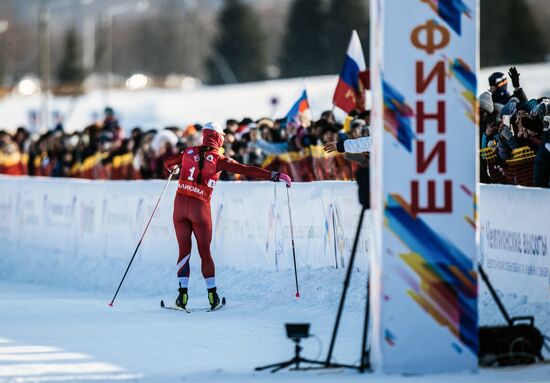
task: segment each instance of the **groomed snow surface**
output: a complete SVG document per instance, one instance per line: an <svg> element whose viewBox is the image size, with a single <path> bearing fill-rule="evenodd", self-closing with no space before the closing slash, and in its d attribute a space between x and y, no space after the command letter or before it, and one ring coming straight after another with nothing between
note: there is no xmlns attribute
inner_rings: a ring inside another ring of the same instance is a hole
<svg viewBox="0 0 550 383"><path fill-rule="evenodd" d="M298 372L285 370L275 374L254 371L254 367L288 359L293 355L293 344L285 337L284 322L311 322L311 332L317 336L303 342L304 356L315 359L325 359L345 272L341 269L299 269L302 298L294 298L294 276L292 271L253 271L241 272L226 268L218 268L217 278L221 293L227 297L228 305L220 311L211 313L203 311L207 306L205 285L195 264L192 269L189 307L195 310L192 314L160 309L159 304L161 298L172 304L176 294L176 282L171 263L164 268L140 259L131 270L113 308L107 306L125 267L124 261L72 259L51 254L38 254L29 249L28 253L0 253L0 383L54 382L71 381L87 382L118 381L161 383L178 382L248 382L259 381L310 382L314 381L353 382L365 381L394 382L550 382L550 367L546 365L500 369L486 369L474 374L470 373L409 377L375 374L361 375L354 371L342 370ZM343 363L358 362L362 330L366 273L355 271L352 280L333 360ZM546 333L550 333L550 310L546 307L533 306L523 297L505 297L514 314L529 314L528 310L537 310L537 322ZM501 320L492 302L482 292L481 321L497 323Z"/></svg>

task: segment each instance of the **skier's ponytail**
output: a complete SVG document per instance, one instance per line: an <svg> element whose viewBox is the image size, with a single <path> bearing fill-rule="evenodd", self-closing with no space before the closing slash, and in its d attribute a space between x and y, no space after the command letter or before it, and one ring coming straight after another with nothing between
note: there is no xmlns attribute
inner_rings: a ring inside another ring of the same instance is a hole
<svg viewBox="0 0 550 383"><path fill-rule="evenodd" d="M197 178L197 184L201 184L202 180L202 170L204 165L205 153L208 151L213 150L213 148L209 146L200 146L199 149L199 170Z"/></svg>

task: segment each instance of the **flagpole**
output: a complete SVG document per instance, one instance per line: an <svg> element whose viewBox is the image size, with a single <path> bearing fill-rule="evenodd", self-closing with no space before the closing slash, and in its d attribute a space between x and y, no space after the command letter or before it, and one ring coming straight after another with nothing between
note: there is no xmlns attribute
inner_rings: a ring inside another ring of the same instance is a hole
<svg viewBox="0 0 550 383"><path fill-rule="evenodd" d="M354 106L350 105L349 100L346 100L346 94L351 90L358 97L361 89L356 89L352 81L351 83L346 82L345 78L355 77L360 82L360 74L367 70L366 64L360 40L356 30L352 30L351 36L346 53L344 64L340 73L333 97L333 105L332 112L333 114L336 106L348 113L354 108L358 106L356 97Z"/></svg>

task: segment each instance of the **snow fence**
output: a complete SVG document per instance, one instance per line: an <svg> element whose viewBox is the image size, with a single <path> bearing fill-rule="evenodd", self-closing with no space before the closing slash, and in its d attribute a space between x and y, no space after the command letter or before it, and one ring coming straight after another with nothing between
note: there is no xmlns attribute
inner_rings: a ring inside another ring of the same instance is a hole
<svg viewBox="0 0 550 383"><path fill-rule="evenodd" d="M550 191L546 189L503 185L481 185L480 212L480 261L497 289L505 295L517 296L525 302L536 303L550 303L550 251L549 247L550 227Z"/></svg>
<svg viewBox="0 0 550 383"><path fill-rule="evenodd" d="M63 285L91 284L89 273L94 273L98 288L109 285L99 280L108 278L111 284L120 277L136 246L166 181L95 181L33 177L14 177L0 176L0 258L9 258L10 262L0 260L0 273L24 281L59 284L59 279L73 278L74 282ZM212 253L218 266L226 266L242 271L257 269L268 271L292 269L292 255L287 194L284 184L268 182L218 182L211 202L213 226ZM344 268L350 253L360 212L355 182L333 182L295 183L289 193L291 204L297 264L301 268L335 267ZM163 269L167 277L175 280L178 249L172 222L173 203L177 182L171 182L143 241L133 266L133 273L140 275L139 268L143 268L142 280L151 277L153 269ZM364 224L356 265L359 270L367 270L368 224ZM197 267L200 261L194 244L191 260L192 268ZM110 279L104 274L114 274Z"/></svg>
<svg viewBox="0 0 550 383"><path fill-rule="evenodd" d="M91 181L83 180L0 176L0 276L11 279L59 284L62 278L72 287L91 283L91 279L96 280L98 287L115 285L136 246L165 181ZM548 242L550 231L549 190L501 185L480 185L480 259L498 290L504 294L520 297L531 303L550 303L550 260ZM217 265L244 271L256 269L267 271L292 269L292 253L286 189L284 185L267 182L218 182L212 202L213 235L212 250ZM354 182L325 181L309 183L295 183L289 193L293 219L298 268L345 267L350 253L360 211ZM176 182L171 182L145 237L135 261L136 284L153 284L164 278L175 279L177 248L171 217ZM366 271L369 244L371 240L371 218L368 214L362 231L356 267ZM191 265L197 267L200 261L194 245ZM162 271L153 278L153 269Z"/></svg>

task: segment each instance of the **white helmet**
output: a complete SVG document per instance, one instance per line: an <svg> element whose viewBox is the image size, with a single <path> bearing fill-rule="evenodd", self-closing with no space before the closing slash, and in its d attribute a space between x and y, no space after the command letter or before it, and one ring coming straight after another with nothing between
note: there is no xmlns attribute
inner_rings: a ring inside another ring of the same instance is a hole
<svg viewBox="0 0 550 383"><path fill-rule="evenodd" d="M213 130L219 134L221 135L225 135L225 134L221 126L218 122L208 122L203 125L203 129L208 129Z"/></svg>

